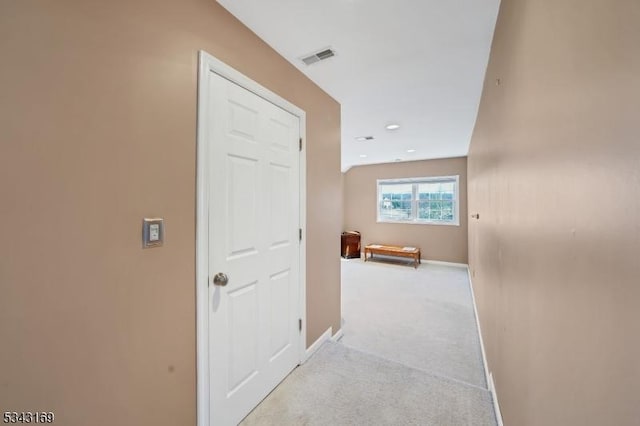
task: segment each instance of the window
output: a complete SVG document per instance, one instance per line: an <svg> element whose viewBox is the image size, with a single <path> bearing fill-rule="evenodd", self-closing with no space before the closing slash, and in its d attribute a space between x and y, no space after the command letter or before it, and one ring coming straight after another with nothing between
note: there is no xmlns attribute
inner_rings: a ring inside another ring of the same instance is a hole
<svg viewBox="0 0 640 426"><path fill-rule="evenodd" d="M432 224L459 225L459 217L458 206L459 202L458 191L459 176L446 176L442 177L435 177L377 180L378 191L377 214L378 222L400 222L420 224Z"/></svg>

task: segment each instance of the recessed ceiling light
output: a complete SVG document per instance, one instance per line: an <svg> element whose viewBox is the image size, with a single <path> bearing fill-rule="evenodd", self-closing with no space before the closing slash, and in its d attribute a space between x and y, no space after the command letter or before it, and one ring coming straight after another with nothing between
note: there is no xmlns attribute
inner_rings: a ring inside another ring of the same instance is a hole
<svg viewBox="0 0 640 426"><path fill-rule="evenodd" d="M368 156L366 154L362 154L361 153L360 158L365 158Z"/></svg>
<svg viewBox="0 0 640 426"><path fill-rule="evenodd" d="M407 153L413 153L417 151L414 149L409 149L408 148Z"/></svg>
<svg viewBox="0 0 640 426"><path fill-rule="evenodd" d="M396 130L400 128L400 125L396 123L391 123L385 126L387 130Z"/></svg>
<svg viewBox="0 0 640 426"><path fill-rule="evenodd" d="M372 136L362 136L354 138L358 141L367 141L372 140L375 138Z"/></svg>

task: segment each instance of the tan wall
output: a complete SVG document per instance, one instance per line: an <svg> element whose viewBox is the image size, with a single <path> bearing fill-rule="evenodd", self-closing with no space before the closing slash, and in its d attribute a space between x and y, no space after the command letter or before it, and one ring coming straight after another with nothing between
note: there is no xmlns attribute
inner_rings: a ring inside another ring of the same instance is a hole
<svg viewBox="0 0 640 426"><path fill-rule="evenodd" d="M383 243L421 247L422 257L426 259L459 263L467 263L467 191L466 186L467 162L465 157L455 158L381 164L352 167L344 176L344 229L361 231L363 245L371 243ZM428 225L377 223L377 192L376 179L382 179L413 177L446 176L459 174L460 226Z"/></svg>
<svg viewBox="0 0 640 426"><path fill-rule="evenodd" d="M489 365L494 374L501 407L506 425L637 425L640 418L640 260L640 90L640 2L633 0L602 1L598 0L504 0L501 5L480 111L468 158L469 180L469 214L480 213L480 219L470 221L470 260Z"/></svg>
<svg viewBox="0 0 640 426"><path fill-rule="evenodd" d="M0 1L0 326L0 410L53 410L60 425L195 425L195 175L197 51L202 48L307 111L308 187L308 338L311 343L331 325L337 331L340 323L339 261L335 255L342 218L340 161L340 106L212 0L136 1ZM160 249L141 250L141 218L155 215L166 218L166 245Z"/></svg>

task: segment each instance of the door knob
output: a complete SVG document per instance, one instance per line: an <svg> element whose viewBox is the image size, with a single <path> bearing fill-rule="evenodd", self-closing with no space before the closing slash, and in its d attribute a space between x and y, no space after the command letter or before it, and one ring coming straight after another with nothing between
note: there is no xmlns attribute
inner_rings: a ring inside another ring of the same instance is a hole
<svg viewBox="0 0 640 426"><path fill-rule="evenodd" d="M221 272L219 273L218 273L214 276L213 281L214 285L221 286L226 286L228 282L228 276Z"/></svg>

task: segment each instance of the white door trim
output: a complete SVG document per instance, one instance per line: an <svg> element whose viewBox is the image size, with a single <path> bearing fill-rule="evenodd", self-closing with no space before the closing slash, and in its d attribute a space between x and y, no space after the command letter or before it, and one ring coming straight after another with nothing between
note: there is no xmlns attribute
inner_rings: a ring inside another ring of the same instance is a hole
<svg viewBox="0 0 640 426"><path fill-rule="evenodd" d="M199 51L197 125L197 158L196 241L196 293L197 369L197 426L209 426L210 403L208 333L208 280L209 276L208 265L208 216L209 204L208 195L209 191L207 178L208 174L206 125L207 107L205 100L208 88L207 72L213 72L242 87L298 117L300 122L300 138L306 142L306 115L304 111L204 51ZM300 156L299 170L300 194L300 226L302 230L302 239L299 252L300 290L299 310L302 321L299 349L299 363L303 362L306 351L306 179L306 143L304 143Z"/></svg>

